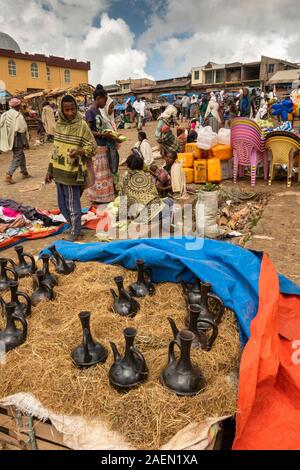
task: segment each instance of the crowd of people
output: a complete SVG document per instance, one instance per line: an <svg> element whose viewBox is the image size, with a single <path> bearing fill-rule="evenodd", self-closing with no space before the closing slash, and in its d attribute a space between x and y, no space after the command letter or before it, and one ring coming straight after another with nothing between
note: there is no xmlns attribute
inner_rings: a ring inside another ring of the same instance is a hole
<svg viewBox="0 0 300 470"><path fill-rule="evenodd" d="M59 209L70 225L69 239L75 241L81 239L81 206L80 199L85 188L93 206L110 203L119 195L126 196L130 207L134 204L136 211L131 211L131 218L140 217L143 205L147 212L143 220L150 220L154 213L160 213L166 206L172 208L174 200L186 197L185 173L177 160L177 154L185 151L186 143L197 141L197 126L208 125L216 132L222 127L228 127L235 116L255 117L263 105L268 112L268 104L264 95L257 96L255 90L250 94L248 89L242 90L239 96L221 92L203 96L200 100L194 94L191 98L186 94L181 99L169 104L158 118L155 133L161 156L166 162L163 166L155 165L153 151L145 132L141 130L145 125L146 100L138 98L133 104L130 99L126 104L126 111L132 121L135 117L138 131L138 139L126 161L127 172L120 182L119 173L119 149L123 139L116 126L113 99L109 97L103 86L98 85L95 90L92 103L83 116L73 95L65 95L61 100L55 116L55 111L48 101L44 102L41 118L37 118L40 135L45 134L47 142L53 142L53 150L45 179L46 183L55 182ZM21 101L14 97L9 103L10 109L0 117L0 150L4 152L11 150L14 155L6 176L6 183L14 184L13 174L19 167L23 178L29 178L24 150L28 147L28 128L21 110Z"/></svg>

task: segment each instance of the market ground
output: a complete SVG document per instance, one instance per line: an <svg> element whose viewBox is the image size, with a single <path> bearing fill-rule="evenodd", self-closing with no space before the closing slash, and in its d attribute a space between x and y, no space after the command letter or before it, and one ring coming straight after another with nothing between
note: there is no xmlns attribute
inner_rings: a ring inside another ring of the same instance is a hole
<svg viewBox="0 0 300 470"><path fill-rule="evenodd" d="M270 198L261 219L253 230L253 235L246 245L247 248L264 251L268 254L278 270L300 285L300 264L297 260L300 231L300 183L293 183L292 187L288 189L285 180L275 181L270 188L265 181L259 179L255 188L251 188L249 178L239 179L238 188L247 192L259 192L270 193ZM53 209L57 207L55 184L45 186L44 179L48 164L52 146L48 144L34 148L35 136L31 135L31 149L26 154L29 172L33 177L28 180L21 180L19 173L15 174L16 185L8 185L4 182L5 174L11 160L11 154L0 154L0 197L13 199L21 203L44 209ZM131 149L137 140L137 129L128 129L121 132L129 139L122 145L120 151L121 161L127 157ZM54 237L26 242L26 250L36 254L45 246L57 239L61 239L62 235ZM145 131L152 146L156 145L154 133L156 123L152 122L147 124ZM85 230L84 242L95 241L94 232ZM4 256L14 256L15 252L11 247L3 252ZM82 207L89 206L89 201L85 193L82 198ZM222 184L227 188L234 186L231 181L227 181Z"/></svg>

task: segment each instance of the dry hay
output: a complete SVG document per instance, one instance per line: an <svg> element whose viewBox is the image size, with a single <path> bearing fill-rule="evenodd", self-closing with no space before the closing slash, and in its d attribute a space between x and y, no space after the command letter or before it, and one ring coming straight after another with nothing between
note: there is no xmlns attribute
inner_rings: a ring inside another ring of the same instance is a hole
<svg viewBox="0 0 300 470"><path fill-rule="evenodd" d="M113 276L123 274L126 287L136 278L136 273L117 266L110 266L94 262L78 264L74 274L59 277L59 286L55 288L56 298L53 302L43 302L33 309L33 313L28 319L29 331L26 343L7 354L5 365L0 365L0 398L19 392L32 392L44 406L58 414L100 417L110 428L119 432L136 448L157 449L164 444L180 430L192 422L201 422L204 418L232 414L236 412L236 389L230 377L239 365L240 347L236 321L233 313L227 310L219 329L219 335L211 351L192 350L192 360L201 367L207 383L206 390L193 397L179 397L163 388L159 381L160 371L167 363L167 348L173 334L165 317L171 316L181 330L184 326L185 306L180 285L165 283L156 285L156 295L140 300L141 310L134 319L123 318L111 312L112 300L109 288L114 287ZM117 392L109 385L108 372L114 359L108 341L114 341L122 354L124 344L123 329L129 325L138 329L136 344L144 355L149 368L149 377L146 383L126 394ZM87 370L79 370L72 365L70 353L82 340L82 331L78 313L83 310L92 311L91 328L93 337L101 342L109 351L108 359L104 365L97 365ZM20 290L31 292L31 279L20 279ZM0 329L5 323L0 314Z"/></svg>

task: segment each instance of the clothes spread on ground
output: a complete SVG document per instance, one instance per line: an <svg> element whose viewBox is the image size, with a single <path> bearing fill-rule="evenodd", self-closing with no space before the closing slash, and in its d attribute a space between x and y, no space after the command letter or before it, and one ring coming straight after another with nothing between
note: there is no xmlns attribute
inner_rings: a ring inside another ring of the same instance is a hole
<svg viewBox="0 0 300 470"><path fill-rule="evenodd" d="M53 215L47 211L43 211L29 206L24 206L13 200L7 199L0 199L0 247L13 237L22 237L26 234L32 233L31 234L45 231L58 230L56 229L66 222L65 220L60 218L56 215Z"/></svg>
<svg viewBox="0 0 300 470"><path fill-rule="evenodd" d="M7 199L0 199L0 250L16 243L20 240L28 238L39 238L38 233L42 237L58 233L64 230L67 222L63 215L57 211L50 212L46 210L42 210L28 206L24 206L13 200ZM87 222L98 219L97 214L88 210L84 210L81 219L81 225L86 226Z"/></svg>

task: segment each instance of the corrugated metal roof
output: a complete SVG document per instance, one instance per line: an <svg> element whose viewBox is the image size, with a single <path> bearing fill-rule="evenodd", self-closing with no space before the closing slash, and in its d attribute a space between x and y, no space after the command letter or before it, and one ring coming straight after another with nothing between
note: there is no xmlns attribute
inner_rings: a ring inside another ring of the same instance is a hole
<svg viewBox="0 0 300 470"><path fill-rule="evenodd" d="M286 83L290 83L292 82L300 79L300 69L292 69L290 70L280 71L276 72L273 76L268 82L268 84Z"/></svg>

